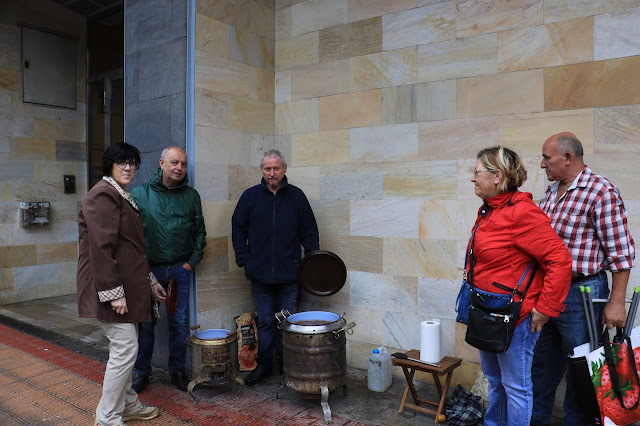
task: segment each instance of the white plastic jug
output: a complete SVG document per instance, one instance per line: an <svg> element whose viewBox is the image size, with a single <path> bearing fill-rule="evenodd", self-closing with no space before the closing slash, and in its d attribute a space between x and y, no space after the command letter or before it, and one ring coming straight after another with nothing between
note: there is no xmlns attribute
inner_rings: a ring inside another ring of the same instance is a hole
<svg viewBox="0 0 640 426"><path fill-rule="evenodd" d="M373 350L372 354L368 361L368 372L367 381L369 390L377 392L384 392L392 385L391 356L384 346Z"/></svg>

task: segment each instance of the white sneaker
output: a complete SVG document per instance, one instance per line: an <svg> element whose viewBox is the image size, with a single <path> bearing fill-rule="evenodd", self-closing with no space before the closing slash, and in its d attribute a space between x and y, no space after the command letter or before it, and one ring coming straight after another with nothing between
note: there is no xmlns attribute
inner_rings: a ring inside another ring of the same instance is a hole
<svg viewBox="0 0 640 426"><path fill-rule="evenodd" d="M135 420L149 420L158 417L160 412L159 408L150 406L146 406L145 404L139 403L136 407L128 412L125 411L122 416L122 420L123 422Z"/></svg>

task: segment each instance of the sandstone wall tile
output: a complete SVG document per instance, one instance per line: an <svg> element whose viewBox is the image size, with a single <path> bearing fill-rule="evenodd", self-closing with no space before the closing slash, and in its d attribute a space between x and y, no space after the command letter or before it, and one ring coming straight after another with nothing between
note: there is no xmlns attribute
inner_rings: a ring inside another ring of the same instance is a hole
<svg viewBox="0 0 640 426"><path fill-rule="evenodd" d="M353 328L354 333L349 337L349 342L353 341L356 345L361 342L382 342L384 329L383 319L384 311L366 308L351 307L348 313L348 320L354 322L358 325ZM372 349L370 344L364 344L367 348L358 348L356 353L346 356L349 358L348 365L358 365L359 362L362 368L366 368L366 362L371 353ZM358 324L367 325L359 328Z"/></svg>
<svg viewBox="0 0 640 426"><path fill-rule="evenodd" d="M362 164L354 164L326 166L321 169L321 199L328 200L354 200L369 199L374 200L383 198L381 165L377 163L366 163Z"/></svg>
<svg viewBox="0 0 640 426"><path fill-rule="evenodd" d="M422 82L443 80L497 73L497 33L456 39L418 46L418 81Z"/></svg>
<svg viewBox="0 0 640 426"><path fill-rule="evenodd" d="M355 200L351 202L350 215L350 227L351 235L382 237L417 238L418 230L418 221L417 223L418 211L420 202L417 200Z"/></svg>
<svg viewBox="0 0 640 426"><path fill-rule="evenodd" d="M422 162L399 162L383 164L383 190L385 199L430 199L455 198L456 192L457 165L455 161L426 161Z"/></svg>
<svg viewBox="0 0 640 426"><path fill-rule="evenodd" d="M467 241L470 235L470 231L474 225L480 201L477 197L475 200L426 200L421 203L419 214L419 238L431 240L446 240Z"/></svg>
<svg viewBox="0 0 640 426"><path fill-rule="evenodd" d="M37 139L15 138L11 138L11 156L13 159L30 160L56 160L56 144L54 140Z"/></svg>
<svg viewBox="0 0 640 426"><path fill-rule="evenodd" d="M309 200L321 200L320 191L320 168L315 166L309 166L307 167L288 167L287 174L290 183L300 188L305 194Z"/></svg>
<svg viewBox="0 0 640 426"><path fill-rule="evenodd" d="M547 90L546 76L543 83L543 70L529 70L503 74L473 77L457 80L457 98L456 102L458 118L500 115L519 113L541 112L546 109L542 89Z"/></svg>
<svg viewBox="0 0 640 426"><path fill-rule="evenodd" d="M195 157L199 163L213 165L247 165L249 161L249 147L245 140L245 134L238 131L228 130L195 125Z"/></svg>
<svg viewBox="0 0 640 426"><path fill-rule="evenodd" d="M195 170L194 187L199 193L202 201L224 201L229 200L227 165L217 165L195 162Z"/></svg>
<svg viewBox="0 0 640 426"><path fill-rule="evenodd" d="M215 274L229 272L228 239L227 237L219 237L215 238L207 238L204 250L204 257L197 267L198 279L198 290L201 289L200 277L208 277Z"/></svg>
<svg viewBox="0 0 640 426"><path fill-rule="evenodd" d="M308 99L294 102L275 104L275 135L298 133L314 132L319 130L319 103L318 99Z"/></svg>
<svg viewBox="0 0 640 426"><path fill-rule="evenodd" d="M196 38L195 47L197 52L209 54L220 57L226 58L230 58L229 45L229 26L226 24L201 14L196 14Z"/></svg>
<svg viewBox="0 0 640 426"><path fill-rule="evenodd" d="M453 160L463 158L476 158L476 153L484 148L498 144L498 117L484 117L480 118L449 120L419 123L419 158L423 160Z"/></svg>
<svg viewBox="0 0 640 426"><path fill-rule="evenodd" d="M418 279L418 314L439 319L450 319L455 320L456 314L455 310L450 307L455 306L458 293L460 289L460 282L456 280L423 278Z"/></svg>
<svg viewBox="0 0 640 426"><path fill-rule="evenodd" d="M70 281L75 281L75 274L77 270L77 262L72 262L74 268L70 270L70 268L65 268L65 263L57 263L42 265L38 265L19 267L14 268L14 288L20 290L32 289L38 286L43 286L54 285Z"/></svg>
<svg viewBox="0 0 640 426"><path fill-rule="evenodd" d="M582 17L598 15L604 13L640 6L640 0L544 0L544 14L546 23L559 21L563 21Z"/></svg>
<svg viewBox="0 0 640 426"><path fill-rule="evenodd" d="M631 152L640 152L640 105L628 105L626 106L620 106L594 109L594 153L600 153Z"/></svg>
<svg viewBox="0 0 640 426"><path fill-rule="evenodd" d="M349 235L350 223L350 202L347 200L334 201L330 200L317 200L310 203L318 225L322 247L324 247L324 236L335 234L342 235Z"/></svg>
<svg viewBox="0 0 640 426"><path fill-rule="evenodd" d="M373 18L320 30L319 35L319 54L320 62L324 62L353 57L382 51L382 17Z"/></svg>
<svg viewBox="0 0 640 426"><path fill-rule="evenodd" d="M417 82L417 51L415 47L408 47L410 48L401 49L362 56L354 57L349 60L349 68L351 76L350 91L358 91L386 87L404 85Z"/></svg>
<svg viewBox="0 0 640 426"><path fill-rule="evenodd" d="M594 17L593 41L594 45L594 60L610 59L638 55L640 55L640 25L637 24L640 20L640 7L636 7L604 14L598 15Z"/></svg>
<svg viewBox="0 0 640 426"><path fill-rule="evenodd" d="M279 40L291 37L291 7L286 7L281 9L277 9L275 12L275 39Z"/></svg>
<svg viewBox="0 0 640 426"><path fill-rule="evenodd" d="M249 65L226 59L209 55L196 54L195 65L195 87L202 88L217 92L231 94L237 96L249 97L251 69Z"/></svg>
<svg viewBox="0 0 640 426"><path fill-rule="evenodd" d="M380 125L382 120L381 89L359 92L323 97L319 99L319 130L327 130Z"/></svg>
<svg viewBox="0 0 640 426"><path fill-rule="evenodd" d="M584 153L592 153L594 148L593 137L594 126L592 109L575 110L530 114L519 114L499 117L499 143L514 150L522 157L528 156L541 158L542 146L545 140L552 135L565 131L569 131L577 135L583 145Z"/></svg>
<svg viewBox="0 0 640 426"><path fill-rule="evenodd" d="M247 132L266 134L273 134L274 112L274 105L270 103L258 101L240 97L229 96L228 113L229 127L234 130L239 130Z"/></svg>
<svg viewBox="0 0 640 426"><path fill-rule="evenodd" d="M231 218L238 200L232 200L230 201L202 201L203 215L208 238L225 237L231 234Z"/></svg>
<svg viewBox="0 0 640 426"><path fill-rule="evenodd" d="M322 249L330 251L338 255L343 261L349 271L361 271L375 273L382 273L383 257L383 239L372 237L368 237L344 235L329 235L321 235L321 245Z"/></svg>
<svg viewBox="0 0 640 426"><path fill-rule="evenodd" d="M448 0L417 0L417 5L418 7L435 4L444 2Z"/></svg>
<svg viewBox="0 0 640 426"><path fill-rule="evenodd" d="M409 123L417 121L416 102L416 96L415 85L406 85L402 86L395 86L382 89L382 125Z"/></svg>
<svg viewBox="0 0 640 426"><path fill-rule="evenodd" d="M640 56L616 59L550 68L544 69L544 110L547 111L634 104L640 103L640 81L637 77L637 71L640 67Z"/></svg>
<svg viewBox="0 0 640 426"><path fill-rule="evenodd" d="M350 160L360 162L401 161L416 159L418 152L418 127L417 123L402 124L382 126L351 128L349 138Z"/></svg>
<svg viewBox="0 0 640 426"><path fill-rule="evenodd" d="M14 290L13 273L13 268L0 268L0 289L3 293L7 290Z"/></svg>
<svg viewBox="0 0 640 426"><path fill-rule="evenodd" d="M291 6L291 35L293 36L334 26L344 24L348 22L348 5L347 0L309 0L303 3L299 3Z"/></svg>
<svg viewBox="0 0 640 426"><path fill-rule="evenodd" d="M57 161L86 161L87 153L86 144L82 142L68 141L55 141L55 157Z"/></svg>
<svg viewBox="0 0 640 426"><path fill-rule="evenodd" d="M36 245L22 245L18 246L0 246L0 268L10 268L28 266L37 264L36 249Z"/></svg>
<svg viewBox="0 0 640 426"><path fill-rule="evenodd" d="M638 166L640 163L640 153L636 152L626 152L624 153L602 154L585 154L584 159L585 163L597 174L604 176L616 185L619 189L624 200L640 200L640 188L636 181Z"/></svg>
<svg viewBox="0 0 640 426"><path fill-rule="evenodd" d="M382 27L383 33L382 44L383 50L388 50L454 39L456 35L456 6L453 0L395 13L384 15L382 19Z"/></svg>
<svg viewBox="0 0 640 426"><path fill-rule="evenodd" d="M256 100L273 104L275 101L275 88L274 71L261 68L251 68L250 81L250 98Z"/></svg>
<svg viewBox="0 0 640 426"><path fill-rule="evenodd" d="M353 22L375 17L414 8L416 7L416 0L397 0L393 1L383 0L349 0L348 4L349 22Z"/></svg>
<svg viewBox="0 0 640 426"><path fill-rule="evenodd" d="M292 72L291 70L284 70L286 71L275 72L275 103L291 102L292 98L291 94Z"/></svg>
<svg viewBox="0 0 640 426"><path fill-rule="evenodd" d="M234 165L229 165L227 168L228 181L227 196L225 199L232 200L238 200L245 190L258 184L262 176L260 169L254 166Z"/></svg>
<svg viewBox="0 0 640 426"><path fill-rule="evenodd" d="M198 86L195 90L195 125L202 126L225 128L229 128L228 110L229 98L228 94L212 91Z"/></svg>
<svg viewBox="0 0 640 426"><path fill-rule="evenodd" d="M319 61L319 33L316 31L293 37L278 40L275 44L275 71L280 71L318 63Z"/></svg>
<svg viewBox="0 0 640 426"><path fill-rule="evenodd" d="M15 70L5 69L0 68L0 90L5 90L13 92L20 92L20 72Z"/></svg>
<svg viewBox="0 0 640 426"><path fill-rule="evenodd" d="M299 68L290 71L290 96L293 101L303 99L345 93L349 91L349 60L345 59L331 62L326 62Z"/></svg>
<svg viewBox="0 0 640 426"><path fill-rule="evenodd" d="M244 276L243 272L221 272L208 275L207 278L198 278L198 309L204 311L209 311L223 309L232 306L240 305L252 299L251 288L251 284ZM217 327L221 327L218 323Z"/></svg>
<svg viewBox="0 0 640 426"><path fill-rule="evenodd" d="M26 116L20 116L9 114L2 114L0 117L0 134L11 137L21 137L30 138L34 137L34 117Z"/></svg>
<svg viewBox="0 0 640 426"><path fill-rule="evenodd" d="M384 238L384 251L383 270L385 274L413 277L424 277L450 279L456 279L456 254L457 247L454 241L435 240L392 238Z"/></svg>
<svg viewBox="0 0 640 426"><path fill-rule="evenodd" d="M417 121L422 122L440 120L447 120L456 118L456 80L441 81L421 83L415 85L416 95L416 103Z"/></svg>
<svg viewBox="0 0 640 426"><path fill-rule="evenodd" d="M34 118L33 122L34 128L34 137L42 139L54 139L70 141L85 141L85 128L83 123L55 120L51 120L39 118Z"/></svg>
<svg viewBox="0 0 640 426"><path fill-rule="evenodd" d="M417 313L418 307L418 279L414 277L408 277L392 276L380 274L373 274L365 272L353 271L350 274L351 305L356 307L380 310L388 312Z"/></svg>
<svg viewBox="0 0 640 426"><path fill-rule="evenodd" d="M250 6L251 0L198 0L196 3L196 13L241 29L249 29L250 15L248 12Z"/></svg>
<svg viewBox="0 0 640 426"><path fill-rule="evenodd" d="M268 150L274 148L280 150L286 160L291 158L290 151L291 153L290 144L290 135L279 136L275 137L272 135L266 135L251 133L244 135L249 147L249 165L259 168L261 160L263 157L263 153Z"/></svg>
<svg viewBox="0 0 640 426"><path fill-rule="evenodd" d="M272 40L275 40L275 10L271 7L259 3L254 1L250 3L249 12L250 16L249 25L249 30L255 33Z"/></svg>
<svg viewBox="0 0 640 426"><path fill-rule="evenodd" d="M594 48L594 22L592 16L574 20L530 27L498 33L498 72L506 72L586 62L593 60Z"/></svg>
<svg viewBox="0 0 640 426"><path fill-rule="evenodd" d="M323 165L349 163L349 130L341 130L309 133L292 135L292 150L291 165L298 166Z"/></svg>
<svg viewBox="0 0 640 426"><path fill-rule="evenodd" d="M543 24L543 0L513 0L509 1L479 0L456 0L457 13L456 18L457 37L466 37L474 35L527 27Z"/></svg>
<svg viewBox="0 0 640 426"><path fill-rule="evenodd" d="M38 244L36 246L36 258L38 264L60 263L77 261L78 257L78 242L60 242L62 243Z"/></svg>
<svg viewBox="0 0 640 426"><path fill-rule="evenodd" d="M275 44L273 40L261 36L250 32L237 29L234 27L229 27L229 44L230 56L232 60L268 70L273 71L275 58L274 51Z"/></svg>
<svg viewBox="0 0 640 426"><path fill-rule="evenodd" d="M23 245L67 242L78 240L78 227L76 221L65 221L63 222L51 222L45 227L33 227L27 228L16 227L12 228L12 241L14 245ZM40 200L52 199L52 197L41 197ZM30 198L30 200L38 200L38 198ZM19 201L28 201L28 199Z"/></svg>

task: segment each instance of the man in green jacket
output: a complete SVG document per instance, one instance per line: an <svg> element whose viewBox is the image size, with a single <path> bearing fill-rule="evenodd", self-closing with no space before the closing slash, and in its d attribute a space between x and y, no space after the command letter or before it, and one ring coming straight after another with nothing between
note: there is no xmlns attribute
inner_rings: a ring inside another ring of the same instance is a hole
<svg viewBox="0 0 640 426"><path fill-rule="evenodd" d="M187 156L184 150L178 147L170 147L163 150L159 162L160 166L155 175L147 182L134 188L130 194L138 205L144 228L148 261L154 274L165 291L171 278L175 281L177 298L174 315L169 315L169 361L168 366L172 383L180 390L186 390L189 380L184 369L186 341L189 333L189 294L193 268L202 260L206 234L199 193L187 185ZM154 330L156 321L154 317L153 321L139 324L139 348L132 387L137 393L141 393L149 382L154 344Z"/></svg>

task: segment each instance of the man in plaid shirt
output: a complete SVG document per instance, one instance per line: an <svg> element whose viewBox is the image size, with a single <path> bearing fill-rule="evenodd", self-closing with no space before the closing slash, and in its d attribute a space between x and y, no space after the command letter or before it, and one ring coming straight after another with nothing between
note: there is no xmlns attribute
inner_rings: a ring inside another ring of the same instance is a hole
<svg viewBox="0 0 640 426"><path fill-rule="evenodd" d="M576 346L586 343L589 339L579 286L591 286L593 298L611 298L604 308L596 303L596 319L609 327L623 327L626 321L625 298L627 284L635 256L634 242L628 230L626 210L618 188L606 178L595 174L584 164L582 144L573 133L564 132L549 137L543 145L541 165L550 181L556 181L546 191L539 205L550 216L552 226L567 245L573 259L573 277L569 293L565 301L566 308L558 318L552 318L545 325L535 348L532 370L534 404L531 425L550 425L556 389L565 370L568 357ZM567 386L564 403L564 425L593 425L593 419L585 419L578 404L577 391L571 376L567 374ZM612 272L612 284L610 293L605 269Z"/></svg>

